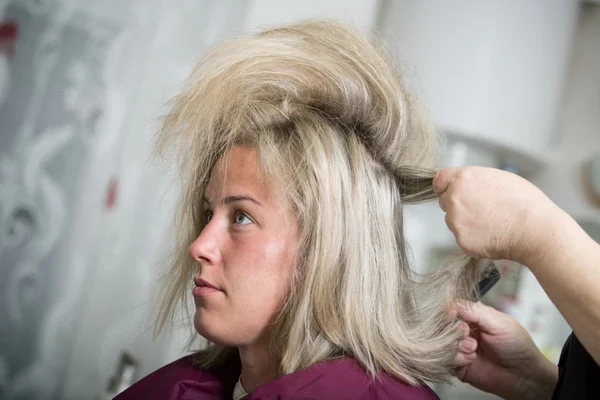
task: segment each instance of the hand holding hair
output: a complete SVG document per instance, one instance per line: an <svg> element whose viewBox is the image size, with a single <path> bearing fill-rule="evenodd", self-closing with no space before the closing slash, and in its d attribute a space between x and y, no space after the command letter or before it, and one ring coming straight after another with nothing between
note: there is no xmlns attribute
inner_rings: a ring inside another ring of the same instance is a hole
<svg viewBox="0 0 600 400"><path fill-rule="evenodd" d="M558 369L538 349L524 328L513 318L481 303L457 302L455 308L462 318L465 335L461 341L456 361L458 378L481 390L495 394L506 399L550 399L558 378Z"/></svg>
<svg viewBox="0 0 600 400"><path fill-rule="evenodd" d="M512 173L491 168L477 167L443 168L434 177L433 188L439 195L440 206L446 213L446 222L461 249L475 258L506 259L516 261L528 267L571 327L581 342L596 362L600 362L600 245L587 235L574 219L552 202L542 191L526 180Z"/></svg>
<svg viewBox="0 0 600 400"><path fill-rule="evenodd" d="M482 258L514 260L525 264L530 257L544 251L545 241L539 233L544 222L559 211L557 206L540 190L529 182L517 175L497 169L480 167L465 167L463 168L448 168L438 171L433 180L433 189L439 196L439 203L442 210L446 212L446 223L456 238L458 245L468 254L478 259Z"/></svg>

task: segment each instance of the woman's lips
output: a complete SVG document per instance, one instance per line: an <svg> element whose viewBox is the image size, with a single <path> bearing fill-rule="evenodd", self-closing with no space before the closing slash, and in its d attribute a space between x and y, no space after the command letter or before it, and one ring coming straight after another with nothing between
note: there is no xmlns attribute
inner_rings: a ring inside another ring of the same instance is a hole
<svg viewBox="0 0 600 400"><path fill-rule="evenodd" d="M192 292L193 296L198 297L202 297L217 293L222 291L213 287L205 286L197 286L193 288Z"/></svg>
<svg viewBox="0 0 600 400"><path fill-rule="evenodd" d="M218 289L215 285L201 278L194 278L194 282L196 286L193 288L192 293L194 297L202 297L210 295L215 293L222 292L222 290Z"/></svg>

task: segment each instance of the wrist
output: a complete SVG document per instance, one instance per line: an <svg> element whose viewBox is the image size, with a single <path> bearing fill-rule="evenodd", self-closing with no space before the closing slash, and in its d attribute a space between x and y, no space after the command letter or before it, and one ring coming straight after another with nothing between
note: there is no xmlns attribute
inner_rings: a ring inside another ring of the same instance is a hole
<svg viewBox="0 0 600 400"><path fill-rule="evenodd" d="M552 253L563 247L565 242L564 238L565 234L569 236L568 232L571 228L571 225L576 224L572 218L565 212L557 206L554 206L537 217L536 223L530 223L528 227L524 230L522 240L520 240L520 250L515 253L514 261L526 266L534 272L538 268L542 268L547 262L546 260L553 257Z"/></svg>

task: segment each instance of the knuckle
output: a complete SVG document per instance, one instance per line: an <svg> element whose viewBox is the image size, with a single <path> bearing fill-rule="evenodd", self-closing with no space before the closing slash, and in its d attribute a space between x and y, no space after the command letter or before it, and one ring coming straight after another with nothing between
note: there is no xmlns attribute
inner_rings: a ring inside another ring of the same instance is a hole
<svg viewBox="0 0 600 400"><path fill-rule="evenodd" d="M448 200L449 206L455 207L458 207L460 204L461 203L460 196L455 193L451 193L451 195L449 198L449 202Z"/></svg>
<svg viewBox="0 0 600 400"><path fill-rule="evenodd" d="M464 167L459 173L457 178L462 181L463 180L468 180L472 172L472 167Z"/></svg>
<svg viewBox="0 0 600 400"><path fill-rule="evenodd" d="M440 203L445 209L445 211L456 209L461 203L461 199L459 194L455 190L451 189L441 197L440 198Z"/></svg>
<svg viewBox="0 0 600 400"><path fill-rule="evenodd" d="M451 213L447 213L445 216L445 221L447 226L452 230L453 224L454 226L454 221L453 217Z"/></svg>
<svg viewBox="0 0 600 400"><path fill-rule="evenodd" d="M479 167L470 166L463 169L462 169L458 180L461 185L465 185L468 184L473 181L477 173Z"/></svg>

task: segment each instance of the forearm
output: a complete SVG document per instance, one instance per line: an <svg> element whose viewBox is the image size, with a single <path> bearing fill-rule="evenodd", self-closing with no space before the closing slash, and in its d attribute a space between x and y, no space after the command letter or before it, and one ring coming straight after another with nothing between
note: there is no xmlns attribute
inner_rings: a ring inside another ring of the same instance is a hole
<svg viewBox="0 0 600 400"><path fill-rule="evenodd" d="M525 377L516 385L514 395L507 397L507 399L522 400L538 400L551 399L558 380L558 367L542 356L543 358L539 368L531 371L531 376Z"/></svg>
<svg viewBox="0 0 600 400"><path fill-rule="evenodd" d="M530 269L571 327L581 342L596 362L600 364L600 246L585 233L573 219L561 210L557 210L555 214L548 216L546 225L539 233L543 239L543 246L535 253L530 254L528 258L522 261Z"/></svg>

